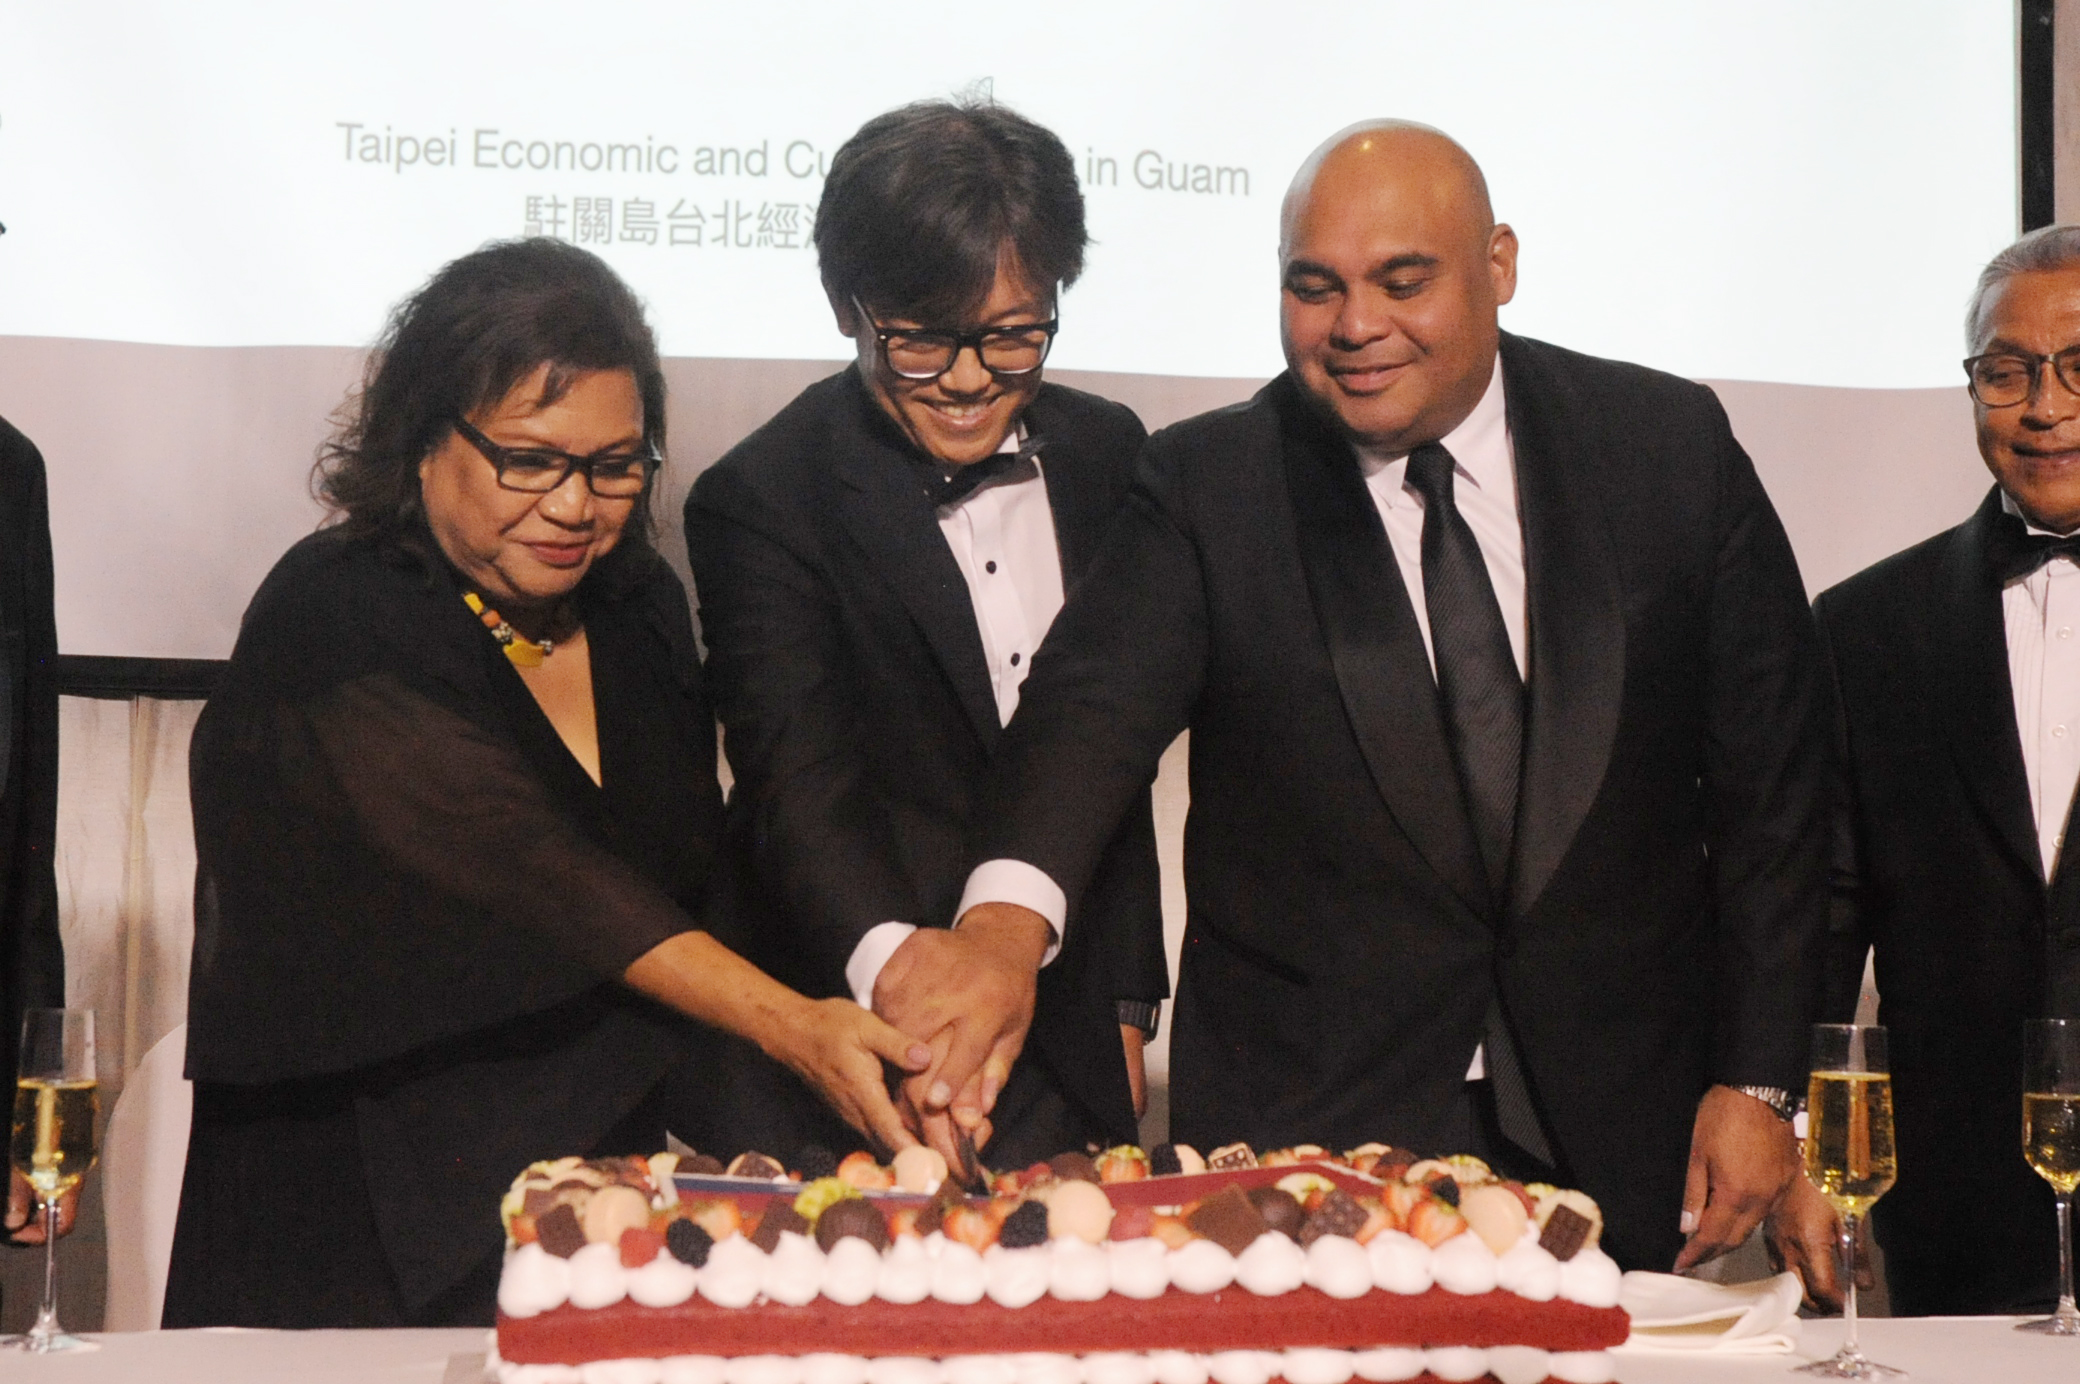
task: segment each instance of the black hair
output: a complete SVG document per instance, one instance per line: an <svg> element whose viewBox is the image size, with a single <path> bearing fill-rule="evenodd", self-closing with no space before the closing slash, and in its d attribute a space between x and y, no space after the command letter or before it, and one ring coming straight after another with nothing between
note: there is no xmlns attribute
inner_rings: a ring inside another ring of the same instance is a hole
<svg viewBox="0 0 2080 1384"><path fill-rule="evenodd" d="M606 263L586 251L547 237L493 243L449 263L395 308L369 360L362 384L334 418L336 431L319 449L313 489L345 533L406 539L423 516L418 465L445 437L455 419L497 402L544 363L550 365L539 406L554 404L583 372L626 369L633 373L642 403L645 441L662 453L665 436L665 385L655 342L638 299ZM622 540L648 547L650 518L647 498Z"/></svg>
<svg viewBox="0 0 2080 1384"><path fill-rule="evenodd" d="M916 102L871 119L836 152L829 169L813 232L825 291L841 306L855 297L875 311L902 315L922 324L957 321L988 298L1005 245L1012 247L1024 277L1036 287L1069 286L1080 274L1088 238L1074 159L1053 132L993 101L962 99Z"/></svg>

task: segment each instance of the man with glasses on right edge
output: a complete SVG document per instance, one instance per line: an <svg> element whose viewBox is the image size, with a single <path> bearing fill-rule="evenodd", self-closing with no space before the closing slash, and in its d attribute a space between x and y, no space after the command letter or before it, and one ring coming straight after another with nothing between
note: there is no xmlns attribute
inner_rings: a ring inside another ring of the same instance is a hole
<svg viewBox="0 0 2080 1384"><path fill-rule="evenodd" d="M993 1167L1016 1168L1066 1152L1135 1141L1143 1041L1167 992L1154 835L1146 785L1107 849L1098 880L1059 934L1046 939L942 925L957 913L977 792L1036 650L1124 496L1145 430L1128 408L1041 380L1065 290L1080 274L1087 237L1073 158L1053 133L992 102L923 102L871 119L833 157L813 232L824 287L857 362L807 390L700 478L686 506L686 529L714 698L735 780L708 915L716 935L808 995L849 995L919 1039L950 1045L949 1021L1042 973L1031 1039L976 1141ZM816 1176L814 1146L853 1146L792 1076L739 1043L693 1073L720 1127L675 1132L724 1154L755 1148ZM940 1151L959 1158L947 1115L927 1119L909 1109Z"/></svg>
<svg viewBox="0 0 2080 1384"><path fill-rule="evenodd" d="M2080 869L2062 856L2080 762L2080 244L2080 226L2053 226L2030 233L1995 257L1982 272L1968 308L1966 369L1981 456L1997 482L1973 517L1825 591L1815 606L1838 692L1844 785L1838 833L1830 1018L1846 1022L1854 1011L1867 948L1874 947L1881 1022L1890 1029L1899 1181L1872 1211L1895 1315L2011 1313L2048 1309L2056 1296L2057 1252L2051 1190L2024 1162L2020 1142L2024 1018L2080 1016ZM1801 1216L1831 1214L1803 1195Z"/></svg>

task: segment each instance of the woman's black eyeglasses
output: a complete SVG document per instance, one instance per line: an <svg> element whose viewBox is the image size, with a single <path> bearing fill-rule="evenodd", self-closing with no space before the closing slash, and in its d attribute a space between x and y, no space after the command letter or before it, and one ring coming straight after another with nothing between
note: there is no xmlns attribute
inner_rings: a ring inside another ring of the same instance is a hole
<svg viewBox="0 0 2080 1384"><path fill-rule="evenodd" d="M556 490L574 470L581 471L592 494L601 498L630 498L640 495L663 460L653 447L637 452L607 450L582 457L551 448L506 448L494 442L459 415L453 421L456 430L494 466L500 487L519 492L543 494Z"/></svg>

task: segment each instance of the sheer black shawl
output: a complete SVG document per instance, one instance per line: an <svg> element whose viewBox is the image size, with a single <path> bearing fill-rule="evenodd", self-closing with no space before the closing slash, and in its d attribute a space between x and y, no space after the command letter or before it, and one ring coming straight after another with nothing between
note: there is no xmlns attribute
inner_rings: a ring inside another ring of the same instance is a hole
<svg viewBox="0 0 2080 1384"><path fill-rule="evenodd" d="M597 786L575 761L462 597L456 574L432 554L430 534L402 546L324 532L298 543L277 565L251 603L225 680L199 720L190 756L198 861L188 1071L197 1082L344 1086L354 1109L362 1165L386 1253L408 1300L425 1300L458 1280L496 1241L496 1198L529 1159L585 1151L636 1108L683 1052L684 1022L617 984L624 967L667 937L691 927L721 819L713 727L682 587L651 549L616 552L579 589L592 664L603 777Z"/></svg>

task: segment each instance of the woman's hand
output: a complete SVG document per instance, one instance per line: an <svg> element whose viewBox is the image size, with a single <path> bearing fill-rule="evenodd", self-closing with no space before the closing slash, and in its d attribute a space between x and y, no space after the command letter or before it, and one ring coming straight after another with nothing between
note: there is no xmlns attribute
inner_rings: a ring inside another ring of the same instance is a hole
<svg viewBox="0 0 2080 1384"><path fill-rule="evenodd" d="M4 1223L12 1243L24 1245L40 1245L44 1242L46 1222L41 1205L26 1177L17 1170L10 1169L9 1191ZM76 1216L80 1188L76 1185L59 1197L58 1232L61 1238L71 1233Z"/></svg>
<svg viewBox="0 0 2080 1384"><path fill-rule="evenodd" d="M767 1052L794 1070L845 1120L891 1153L918 1142L915 1132L906 1127L889 1096L884 1063L911 1075L928 1068L933 1051L847 999L806 1000L802 1020L766 1043Z"/></svg>
<svg viewBox="0 0 2080 1384"><path fill-rule="evenodd" d="M629 965L622 978L632 988L698 1020L747 1039L796 1072L851 1125L892 1152L918 1141L898 1116L890 1097L884 1063L911 1077L930 1068L934 1050L845 999L811 1000L778 982L704 932L690 931L671 936Z"/></svg>

